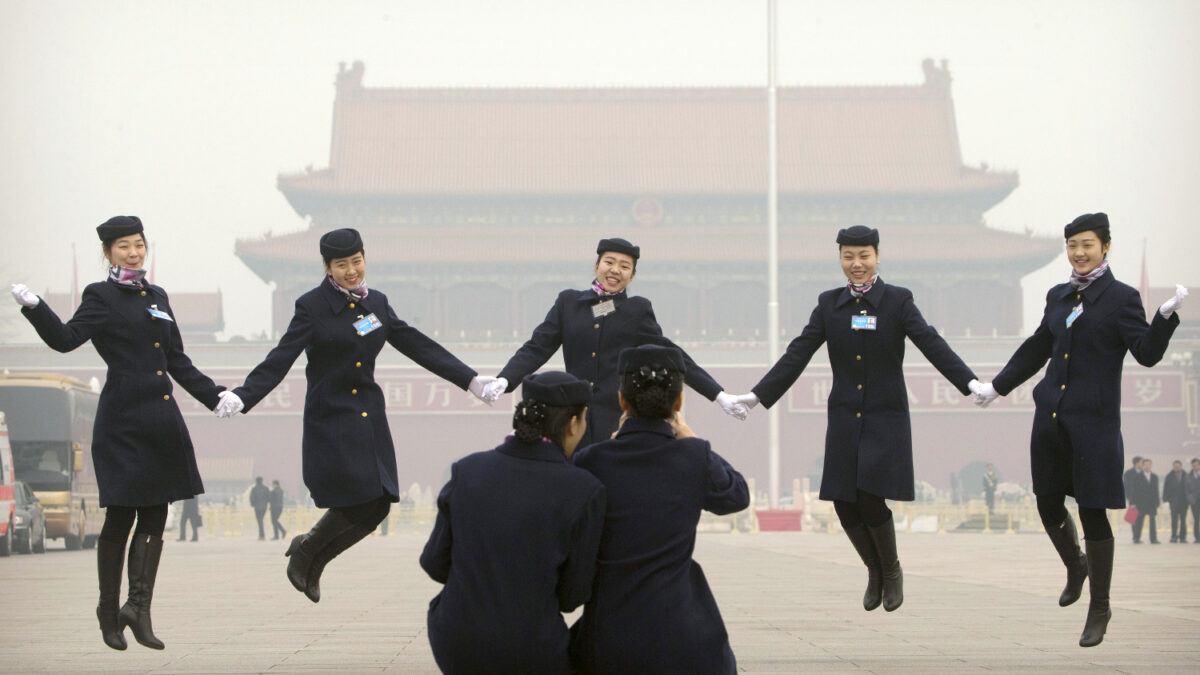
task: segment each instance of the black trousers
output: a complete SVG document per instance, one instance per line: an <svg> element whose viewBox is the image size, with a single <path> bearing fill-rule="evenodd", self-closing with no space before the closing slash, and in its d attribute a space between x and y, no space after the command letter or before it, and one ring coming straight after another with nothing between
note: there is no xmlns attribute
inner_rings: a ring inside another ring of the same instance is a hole
<svg viewBox="0 0 1200 675"><path fill-rule="evenodd" d="M257 521L259 534L258 533L259 539L265 539L264 525L263 520L266 512L266 508L255 507L255 516Z"/></svg>
<svg viewBox="0 0 1200 675"><path fill-rule="evenodd" d="M1190 505L1193 521L1193 541L1200 541L1200 503Z"/></svg>
<svg viewBox="0 0 1200 675"><path fill-rule="evenodd" d="M1138 516L1132 527L1133 539L1136 542L1140 541L1144 522L1149 517L1149 539L1152 543L1157 541L1156 518L1156 511L1150 511L1148 512L1139 510Z"/></svg>
<svg viewBox="0 0 1200 675"><path fill-rule="evenodd" d="M1170 503L1171 525L1171 533L1172 541L1181 538L1186 540L1187 529L1186 524L1188 509L1186 502L1182 504Z"/></svg>
<svg viewBox="0 0 1200 675"><path fill-rule="evenodd" d="M276 511L275 509L271 509L271 517L273 529L273 536L277 538L286 535L286 531L279 520L282 510Z"/></svg>
<svg viewBox="0 0 1200 675"><path fill-rule="evenodd" d="M198 538L198 530L200 518L198 514L189 514L181 515L179 523L179 541L184 541L186 538L186 532L189 522L192 528L192 539L195 540Z"/></svg>

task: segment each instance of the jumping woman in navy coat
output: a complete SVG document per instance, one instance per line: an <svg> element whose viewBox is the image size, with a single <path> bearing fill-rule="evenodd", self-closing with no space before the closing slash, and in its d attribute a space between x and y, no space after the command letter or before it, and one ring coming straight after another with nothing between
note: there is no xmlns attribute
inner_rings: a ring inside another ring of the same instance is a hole
<svg viewBox="0 0 1200 675"><path fill-rule="evenodd" d="M1018 349L998 375L977 393L977 403L986 406L998 395L1006 395L1041 370L1049 362L1045 377L1033 389L1035 408L1031 442L1031 469L1038 510L1046 531L1068 570L1067 584L1059 598L1060 607L1070 605L1080 597L1084 580L1089 579L1090 605L1079 645L1087 647L1101 643L1111 614L1109 596L1113 559L1113 535L1104 509L1126 507L1122 473L1124 463L1120 421L1121 375L1127 351L1143 366L1154 366L1163 356L1179 320L1176 313L1188 291L1182 287L1147 322L1139 292L1115 279L1106 259L1111 239L1106 213L1083 214L1065 228L1067 258L1072 266L1071 281L1050 288L1041 325ZM1080 550L1076 528L1064 505L1067 494L1075 497L1086 542L1086 555Z"/></svg>
<svg viewBox="0 0 1200 675"><path fill-rule="evenodd" d="M586 290L567 289L561 292L543 322L534 331L531 337L511 358L484 394L490 401L514 389L524 376L534 372L549 360L561 345L567 372L588 382L593 389L588 414L588 429L580 447L609 438L616 429L621 412L617 402L617 358L620 350L645 344L676 347L663 333L648 299L638 296L627 296L626 289L635 276L641 249L622 238L600 239L592 286ZM744 419L747 411L744 406L735 402L709 374L683 353L687 368L686 383L709 400L716 400L727 414Z"/></svg>
<svg viewBox="0 0 1200 675"><path fill-rule="evenodd" d="M108 368L97 409L92 440L92 455L105 521L96 545L100 593L97 614L105 643L113 649L126 650L123 630L128 625L139 643L160 650L165 646L153 633L150 607L163 544L162 539L169 502L188 499L203 492L192 443L174 395L171 379L211 410L224 390L195 368L184 352L180 333L165 290L144 280L147 246L141 221L133 216L115 216L96 228L110 266L108 279L85 287L79 308L66 324L39 298L22 285L14 285L12 293L44 342L58 352L69 352L90 340ZM128 556L129 593L127 603L118 609L125 546L136 517L137 522Z"/></svg>
<svg viewBox="0 0 1200 675"><path fill-rule="evenodd" d="M282 381L301 352L307 353L306 386L302 448L303 478L317 506L329 509L308 533L295 536L285 554L290 557L286 575L294 587L316 603L320 598L319 580L326 563L375 530L399 495L395 453L382 390L374 381L375 358L387 343L433 373L479 397L490 378L476 378L476 373L427 336L398 318L382 292L365 287L365 247L357 230L340 228L323 235L319 243L327 274L317 286L296 300L293 320L275 348L219 406L216 413L223 417L250 410Z"/></svg>
<svg viewBox="0 0 1200 675"><path fill-rule="evenodd" d="M514 432L493 450L472 454L452 464L450 479L438 496L438 518L419 562L431 578L445 586L430 604L428 615L429 640L438 666L446 673L568 673L568 631L562 615L585 603L591 592L605 509L605 488L596 478L567 461L584 435L590 386L567 373L553 371L525 377L522 383L523 400L517 405L513 420Z"/></svg>
<svg viewBox="0 0 1200 675"><path fill-rule="evenodd" d="M680 350L651 345L623 350L619 356L620 388L618 401L625 414L615 439L600 441L575 453L575 465L595 475L607 489L607 509L593 593L571 633L571 663L582 673L654 673L723 674L736 672L736 663L721 616L700 565L692 559L698 523L702 510L722 515L744 510L749 504L748 486L741 475L690 430L680 415L686 362Z"/></svg>
<svg viewBox="0 0 1200 675"><path fill-rule="evenodd" d="M736 398L751 407L761 401L767 408L775 404L795 382L819 347L827 344L834 383L828 399L828 421L820 499L832 501L843 528L869 571L869 583L863 599L864 609L871 611L882 603L886 611L896 610L903 602L902 571L898 560L892 515L884 500L910 501L915 497L910 415L903 373L905 338L911 340L935 368L966 396L977 383L974 374L930 325L925 322L908 289L884 284L877 274L879 236L877 230L858 225L839 231L837 242L847 285L822 293L806 327L767 374L753 388L751 393Z"/></svg>

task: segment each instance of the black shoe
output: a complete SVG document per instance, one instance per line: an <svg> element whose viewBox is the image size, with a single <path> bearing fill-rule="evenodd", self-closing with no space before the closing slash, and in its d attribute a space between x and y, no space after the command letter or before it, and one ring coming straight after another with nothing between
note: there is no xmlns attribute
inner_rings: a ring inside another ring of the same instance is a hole
<svg viewBox="0 0 1200 675"><path fill-rule="evenodd" d="M889 516L886 522L878 526L871 526L867 528L871 536L881 567L882 595L882 603L885 610L891 612L899 608L903 602L903 576L897 553L893 518Z"/></svg>
<svg viewBox="0 0 1200 675"><path fill-rule="evenodd" d="M1109 622L1112 616L1109 595L1114 553L1113 538L1100 541L1085 541L1089 571L1090 603L1084 628L1079 641L1080 647L1089 647L1098 645L1102 642Z"/></svg>
<svg viewBox="0 0 1200 675"><path fill-rule="evenodd" d="M866 611L870 611L880 606L882 599L882 571L872 538L866 527L861 524L853 527L843 529L868 570L868 585L863 597L863 606Z"/></svg>
<svg viewBox="0 0 1200 675"><path fill-rule="evenodd" d="M97 556L100 596L96 612L105 644L114 650L125 650L128 646L118 619L120 593L125 551L124 542L114 543L99 538L97 542Z"/></svg>
<svg viewBox="0 0 1200 675"><path fill-rule="evenodd" d="M165 645L153 633L150 610L156 576L161 556L163 543L161 538L153 535L137 534L133 538L129 551L128 573L129 581L129 593L127 601L119 613L119 621L122 628L129 626L136 640L144 646L155 649L164 649Z"/></svg>
<svg viewBox="0 0 1200 675"><path fill-rule="evenodd" d="M1069 514L1064 521L1056 527L1048 527L1046 531L1060 557L1067 569L1067 583L1060 595L1059 605L1063 607L1071 605L1078 600L1081 595L1083 585L1087 577L1087 558L1080 548L1078 535L1073 521Z"/></svg>
<svg viewBox="0 0 1200 675"><path fill-rule="evenodd" d="M318 602L320 598L319 584L320 570L313 580L311 572L320 552L339 537L349 532L354 528L354 524L350 521L338 509L328 509L309 532L295 536L284 555L290 558L287 568L287 576L294 588L303 593L314 602ZM310 585L314 580L315 584L310 590ZM325 566L323 561L319 567Z"/></svg>

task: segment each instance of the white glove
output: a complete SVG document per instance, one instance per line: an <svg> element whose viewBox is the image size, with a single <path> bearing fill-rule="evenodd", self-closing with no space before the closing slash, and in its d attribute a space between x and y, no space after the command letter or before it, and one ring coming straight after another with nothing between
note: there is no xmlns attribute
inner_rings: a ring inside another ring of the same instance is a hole
<svg viewBox="0 0 1200 675"><path fill-rule="evenodd" d="M1184 286L1176 284L1176 294L1161 305L1159 312L1164 318L1168 318L1182 306L1184 300L1188 295L1188 291ZM14 286L14 296L16 293L16 286Z"/></svg>
<svg viewBox="0 0 1200 675"><path fill-rule="evenodd" d="M748 414L749 410L744 404L738 402L737 398L722 391L716 397L716 401L725 413L740 420L745 420Z"/></svg>
<svg viewBox="0 0 1200 675"><path fill-rule="evenodd" d="M468 385L468 391L481 401L490 406L494 402L495 398L489 398L487 394L488 389L496 378L485 376L475 376Z"/></svg>
<svg viewBox="0 0 1200 675"><path fill-rule="evenodd" d="M496 401L507 389L509 384L506 378L493 378L490 383L485 387L483 392L484 400L490 404Z"/></svg>
<svg viewBox="0 0 1200 675"><path fill-rule="evenodd" d="M219 401L214 410L214 414L219 418L225 418L230 417L240 412L244 409L244 403L237 394L227 390L219 393Z"/></svg>
<svg viewBox="0 0 1200 675"><path fill-rule="evenodd" d="M977 380L972 379L968 384L969 389L973 393L975 400L975 404L980 407L986 407L999 396L991 383L981 383Z"/></svg>
<svg viewBox="0 0 1200 675"><path fill-rule="evenodd" d="M737 402L745 406L748 410L753 408L760 403L758 396L753 393L746 394L740 395L733 397Z"/></svg>
<svg viewBox="0 0 1200 675"><path fill-rule="evenodd" d="M31 292L25 284L13 284L11 287L11 292L16 302L24 307L31 308L35 307L40 303L40 298Z"/></svg>

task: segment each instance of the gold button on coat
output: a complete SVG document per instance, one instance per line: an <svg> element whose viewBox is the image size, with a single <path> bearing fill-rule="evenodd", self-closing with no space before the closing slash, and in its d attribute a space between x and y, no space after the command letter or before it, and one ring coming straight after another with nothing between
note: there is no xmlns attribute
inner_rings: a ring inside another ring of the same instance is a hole
<svg viewBox="0 0 1200 675"><path fill-rule="evenodd" d="M860 360L862 359L861 355L856 355L856 360Z"/></svg>
<svg viewBox="0 0 1200 675"><path fill-rule="evenodd" d="M368 413L366 412L362 412L361 414L364 418L368 417Z"/></svg>
<svg viewBox="0 0 1200 675"><path fill-rule="evenodd" d="M862 390L863 386L863 385L860 384L856 386L858 390Z"/></svg>
<svg viewBox="0 0 1200 675"><path fill-rule="evenodd" d="M155 342L154 345L155 348L160 348L160 344L159 342Z"/></svg>
<svg viewBox="0 0 1200 675"><path fill-rule="evenodd" d="M168 395L164 395L163 398L165 400L169 400L170 398L170 396Z"/></svg>
<svg viewBox="0 0 1200 675"><path fill-rule="evenodd" d="M1069 357L1069 353L1064 353L1064 359L1070 358Z"/></svg>
<svg viewBox="0 0 1200 675"><path fill-rule="evenodd" d="M148 294L144 290L140 292L141 297L142 296L146 296Z"/></svg>
<svg viewBox="0 0 1200 675"><path fill-rule="evenodd" d="M355 308L355 304L354 302L350 302L349 305L350 308Z"/></svg>
<svg viewBox="0 0 1200 675"><path fill-rule="evenodd" d="M863 413L860 412L856 413L856 418L861 418L862 414Z"/></svg>
<svg viewBox="0 0 1200 675"><path fill-rule="evenodd" d="M1060 385L1060 390L1065 390L1065 383L1064 385Z"/></svg>
<svg viewBox="0 0 1200 675"><path fill-rule="evenodd" d="M599 323L595 323L594 326L594 328L598 329L599 327Z"/></svg>
<svg viewBox="0 0 1200 675"><path fill-rule="evenodd" d="M356 362L355 366L357 367L361 367L361 362Z"/></svg>
<svg viewBox="0 0 1200 675"><path fill-rule="evenodd" d="M357 393L357 389L352 389L351 391L352 395L356 395Z"/></svg>
<svg viewBox="0 0 1200 675"><path fill-rule="evenodd" d="M159 370L157 372L156 370L156 375L161 376L163 375L163 371Z"/></svg>
<svg viewBox="0 0 1200 675"><path fill-rule="evenodd" d="M1057 417L1057 413L1055 412L1053 413L1052 414L1052 418L1056 418Z"/></svg>

